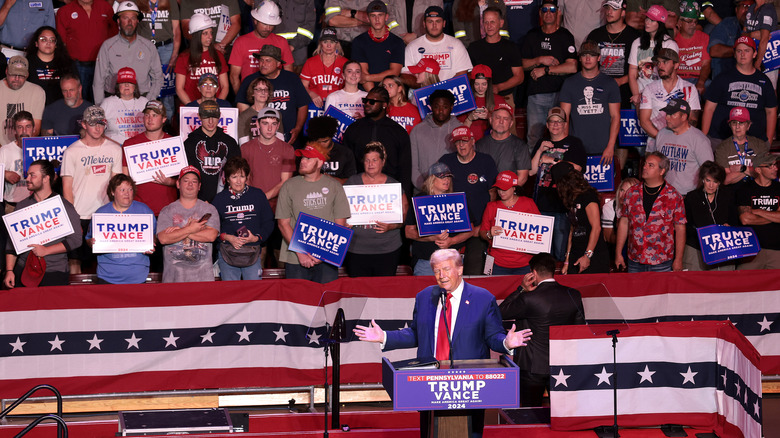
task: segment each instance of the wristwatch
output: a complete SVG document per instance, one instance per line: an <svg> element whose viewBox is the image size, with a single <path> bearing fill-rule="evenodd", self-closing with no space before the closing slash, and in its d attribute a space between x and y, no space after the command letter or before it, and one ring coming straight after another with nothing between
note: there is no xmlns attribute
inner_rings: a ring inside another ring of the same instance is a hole
<svg viewBox="0 0 780 438"><path fill-rule="evenodd" d="M589 259L591 259L593 255L594 251L592 250L588 250L585 252L585 256Z"/></svg>
<svg viewBox="0 0 780 438"><path fill-rule="evenodd" d="M350 17L354 19L355 17L356 19L356 15L357 11L354 9L351 9L350 13Z"/></svg>
<svg viewBox="0 0 780 438"><path fill-rule="evenodd" d="M744 164L742 164L739 171L741 172L739 173L745 173L747 169L747 166Z"/></svg>
<svg viewBox="0 0 780 438"><path fill-rule="evenodd" d="M550 69L549 66L545 65L544 69L545 73L545 74L549 74L550 73Z"/></svg>

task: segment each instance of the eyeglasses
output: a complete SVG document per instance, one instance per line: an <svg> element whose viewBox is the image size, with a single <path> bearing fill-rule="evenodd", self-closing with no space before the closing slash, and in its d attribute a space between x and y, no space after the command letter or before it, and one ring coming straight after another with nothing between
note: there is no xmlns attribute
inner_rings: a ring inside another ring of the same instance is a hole
<svg viewBox="0 0 780 438"><path fill-rule="evenodd" d="M557 7L553 6L549 6L551 7L542 7L541 10L542 13L548 13L546 12L555 13L557 12Z"/></svg>
<svg viewBox="0 0 780 438"><path fill-rule="evenodd" d="M689 24L697 22L697 20L688 18L681 18L681 21Z"/></svg>
<svg viewBox="0 0 780 438"><path fill-rule="evenodd" d="M45 43L49 42L48 43L56 44L57 43L57 39L54 37L48 38L44 37L40 37L37 39L41 42Z"/></svg>
<svg viewBox="0 0 780 438"><path fill-rule="evenodd" d="M748 121L731 121L730 120L729 125L736 127L740 127L749 125L751 123Z"/></svg>
<svg viewBox="0 0 780 438"><path fill-rule="evenodd" d="M565 123L564 121L560 120L548 120L547 123L551 125L561 125Z"/></svg>
<svg viewBox="0 0 780 438"><path fill-rule="evenodd" d="M370 98L362 98L362 103L365 105L374 105L378 103L387 103L387 102L383 100L379 100Z"/></svg>
<svg viewBox="0 0 780 438"><path fill-rule="evenodd" d="M209 83L205 83L201 84L201 87L206 87L217 88L218 86L217 84Z"/></svg>
<svg viewBox="0 0 780 438"><path fill-rule="evenodd" d="M263 94L267 94L269 93L269 89L267 88L255 88L253 91L257 93Z"/></svg>

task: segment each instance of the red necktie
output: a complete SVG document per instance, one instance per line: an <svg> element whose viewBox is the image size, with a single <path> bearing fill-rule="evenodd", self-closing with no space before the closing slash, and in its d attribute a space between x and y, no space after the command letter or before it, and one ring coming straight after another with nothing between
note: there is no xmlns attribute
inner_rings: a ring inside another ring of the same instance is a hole
<svg viewBox="0 0 780 438"><path fill-rule="evenodd" d="M452 319L452 311L451 302L452 294L448 292L446 299L446 312L442 311L440 314L440 319L438 329L437 337L435 358L440 361L445 360L449 360L450 348L448 337L448 333ZM446 322L445 319L445 313L446 315Z"/></svg>

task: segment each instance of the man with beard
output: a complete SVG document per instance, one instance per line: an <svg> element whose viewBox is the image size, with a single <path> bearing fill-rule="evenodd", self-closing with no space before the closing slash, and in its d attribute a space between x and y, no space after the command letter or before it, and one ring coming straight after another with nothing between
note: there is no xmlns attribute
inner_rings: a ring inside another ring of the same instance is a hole
<svg viewBox="0 0 780 438"><path fill-rule="evenodd" d="M60 87L62 92L63 98L52 103L44 108L41 133L48 136L53 135L78 135L81 128L80 121L84 111L93 104L82 98L82 86L81 81L78 75L71 73L67 73L60 79Z"/></svg>
<svg viewBox="0 0 780 438"><path fill-rule="evenodd" d="M266 43L259 52L252 55L259 60L260 70L244 78L236 95L236 104L240 111L246 110L249 106L247 102L247 90L250 84L258 77L263 76L271 82L274 91L271 101L266 105L279 111L282 117L281 124L284 128L284 141L295 147L297 141L301 135L307 116L308 106L311 102L311 98L303 85L299 76L281 68L284 64L281 50L275 46Z"/></svg>
<svg viewBox="0 0 780 438"><path fill-rule="evenodd" d="M639 121L641 126L648 134L648 147L655 143L655 139L659 131L666 126L666 116L661 110L674 98L682 99L689 104L690 116L688 122L692 127L698 124L701 109L698 91L694 85L678 76L678 69L681 62L677 52L668 48L661 48L655 58L660 78L647 85L643 91L639 111Z"/></svg>
<svg viewBox="0 0 780 438"><path fill-rule="evenodd" d="M265 44L276 46L281 50L285 70L292 70L294 62L290 46L285 38L273 33L276 26L282 22L278 5L271 1L265 1L257 8L252 10L251 14L254 25L254 31L245 35L240 36L235 42L231 51L229 60L230 68L230 82L233 90L237 91L243 79L260 69L259 60L253 54L259 52Z"/></svg>
<svg viewBox="0 0 780 438"><path fill-rule="evenodd" d="M379 141L384 145L386 153L386 160L383 172L399 181L402 185L404 192L411 195L411 172L412 166L410 138L405 129L395 121L386 116L389 97L387 90L382 87L374 87L363 100L364 117L355 121L347 128L343 136L344 145L352 151L356 161L358 174L363 171L363 154L365 146L370 142Z"/></svg>
<svg viewBox="0 0 780 438"><path fill-rule="evenodd" d="M136 72L137 84L140 94L150 99L154 99L159 95L163 82L163 76L161 62L155 45L150 41L137 35L138 23L143 17L136 4L130 0L121 2L113 19L119 23L119 34L108 39L101 45L97 58L93 86L94 102L99 105L107 95L115 94L115 84L118 71L124 67L130 67Z"/></svg>
<svg viewBox="0 0 780 438"><path fill-rule="evenodd" d="M493 110L490 116L490 123L491 129L489 134L481 138L475 145L477 151L490 155L496 164L498 172L509 171L516 172L518 179L517 186L523 187L528 178L531 161L527 144L521 139L509 132L514 122L513 109L505 103L499 103Z"/></svg>
<svg viewBox="0 0 780 438"><path fill-rule="evenodd" d="M29 191L27 188L27 184L23 177L23 167L22 138L33 136L34 126L34 121L32 115L27 111L20 111L13 116L13 123L15 131L15 141L4 145L0 149L0 163L4 164L5 168L4 177L5 181L4 196L7 212L13 211L16 204L29 196Z"/></svg>
<svg viewBox="0 0 780 438"><path fill-rule="evenodd" d="M10 241L6 245L6 270L3 283L7 289L24 286L24 277L22 273L28 257L33 254L44 259L46 264L44 274L38 286L68 285L69 279L67 252L77 249L82 243L82 231L79 224L78 215L72 204L65 199L61 199L74 233L62 238L57 239L42 245L32 245L32 250L18 255L14 254L14 248ZM27 174L27 188L31 195L18 203L17 208L21 209L46 200L58 195L52 191L52 182L56 177L53 164L47 160L37 160L30 165Z"/></svg>
<svg viewBox="0 0 780 438"><path fill-rule="evenodd" d="M198 169L200 187L197 198L210 203L220 190L221 176L220 172L226 161L233 156L241 156L241 151L235 139L225 133L219 125L219 121L221 114L218 104L210 99L200 104L198 114L202 124L199 128L190 133L184 143L185 151L189 165Z"/></svg>
<svg viewBox="0 0 780 438"><path fill-rule="evenodd" d="M450 135L454 129L462 124L452 115L455 98L449 90L439 89L430 94L429 100L431 111L422 121L413 128L410 136L412 156L412 182L417 190L421 191L429 169L443 155L455 149L450 141Z"/></svg>
<svg viewBox="0 0 780 438"><path fill-rule="evenodd" d="M338 271L336 267L306 253L293 252L288 249L299 214L304 213L330 221L342 226L346 226L346 219L350 217L350 208L342 185L335 179L321 172L322 166L329 158L328 151L317 141L307 143L305 148L296 151L296 155L301 158L298 170L299 175L287 180L280 189L275 215L279 229L283 237L280 257L280 261L285 263L285 274L288 279L305 279L320 283L326 283L338 279Z"/></svg>

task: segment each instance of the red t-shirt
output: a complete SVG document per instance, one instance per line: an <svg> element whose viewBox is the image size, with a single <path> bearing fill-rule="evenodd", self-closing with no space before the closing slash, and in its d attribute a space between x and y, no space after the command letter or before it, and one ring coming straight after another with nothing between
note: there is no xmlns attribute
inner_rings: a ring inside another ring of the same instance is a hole
<svg viewBox="0 0 780 438"><path fill-rule="evenodd" d="M411 133L412 128L416 125L421 122L421 120L418 108L409 102L406 102L404 106L398 107L391 105L387 105L387 116L398 123L407 130L407 133Z"/></svg>
<svg viewBox="0 0 780 438"><path fill-rule="evenodd" d="M200 65L192 72L189 67L189 61L190 53L186 50L178 58L175 68L175 73L184 75L186 79L184 88L189 98L193 101L200 98L201 94L198 88L198 81L203 74L207 73L211 73L218 76L223 73L228 74L228 66L221 52L216 52L221 63L221 68L219 73L216 68L216 64L208 52L203 52ZM219 94L220 88L217 88L217 94Z"/></svg>
<svg viewBox="0 0 780 438"><path fill-rule="evenodd" d="M106 1L95 1L92 5L92 9L89 16L77 1L72 1L58 9L56 16L56 29L62 38L70 56L76 61L95 61L102 43L107 39L117 34L117 26L113 18L114 11L110 3Z"/></svg>
<svg viewBox="0 0 780 438"><path fill-rule="evenodd" d="M674 39L678 43L680 61L678 69L678 75L683 79L698 78L700 75L703 61L709 61L711 58L708 52L709 36L704 32L697 30L691 38L685 38L678 32Z"/></svg>
<svg viewBox="0 0 780 438"><path fill-rule="evenodd" d="M287 143L277 138L273 144L269 145L265 145L255 138L246 143L241 146L241 156L247 160L250 167L250 174L247 182L250 186L255 187L267 192L279 183L283 172L294 172L296 169L294 148ZM277 198L268 200L273 210L275 210Z"/></svg>
<svg viewBox="0 0 780 438"><path fill-rule="evenodd" d="M329 66L325 66L320 56L316 55L307 60L304 65L300 75L301 79L310 81L308 89L312 90L324 100L333 92L342 89L344 85L343 71L343 67L347 60L346 58L340 56Z"/></svg>
<svg viewBox="0 0 780 438"><path fill-rule="evenodd" d="M496 225L495 220L499 208L512 211L539 214L539 210L532 199L524 196L520 196L514 206L509 210L500 199L488 203L484 212L480 229L482 233L486 232L491 227ZM495 258L495 264L505 268L520 268L528 265L531 258L532 254L496 248L492 248L492 241L490 244L489 254Z"/></svg>
<svg viewBox="0 0 780 438"><path fill-rule="evenodd" d="M253 53L259 52L265 44L269 44L280 48L282 52L282 59L286 65L293 65L294 61L289 44L286 39L273 33L264 39L259 37L254 31L239 37L234 43L229 60L229 64L241 67L241 81L254 72L259 71L259 60L253 56Z"/></svg>
<svg viewBox="0 0 780 438"><path fill-rule="evenodd" d="M475 141L480 140L484 135L486 131L490 128L489 117L488 115L488 119L482 119L474 120L471 125L470 128L475 137ZM476 108L486 107L486 98L482 97L474 96ZM505 99L500 95L494 94L494 101L496 106L502 103L506 103ZM463 113L456 118L460 121L464 122L469 113ZM489 114L492 114L493 108L488 108Z"/></svg>
<svg viewBox="0 0 780 438"><path fill-rule="evenodd" d="M140 184L137 185L135 196L136 201L142 202L151 208L155 216L159 216L161 209L174 201L178 199L178 192L175 186L167 186L151 182ZM123 143L122 148L151 141L144 132L128 139ZM123 152L122 163L123 167L128 167L125 154ZM164 134L163 138L170 138L170 135Z"/></svg>

